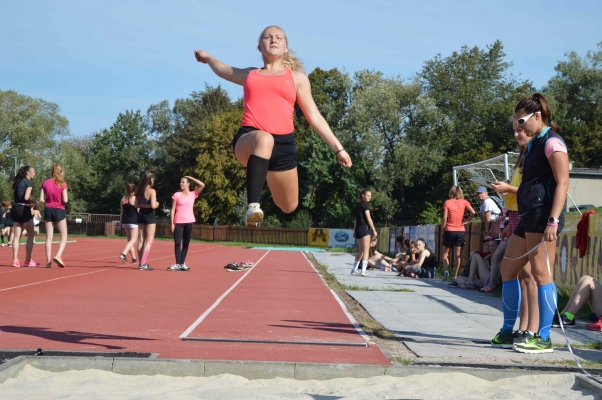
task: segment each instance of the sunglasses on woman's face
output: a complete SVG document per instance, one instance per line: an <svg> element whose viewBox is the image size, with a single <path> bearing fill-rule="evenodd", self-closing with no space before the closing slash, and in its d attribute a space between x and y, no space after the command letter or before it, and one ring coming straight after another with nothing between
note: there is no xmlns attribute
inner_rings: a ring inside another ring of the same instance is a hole
<svg viewBox="0 0 602 400"><path fill-rule="evenodd" d="M534 112L522 118L517 119L516 121L518 125L524 125L530 117L531 118L534 114L541 113L539 112Z"/></svg>

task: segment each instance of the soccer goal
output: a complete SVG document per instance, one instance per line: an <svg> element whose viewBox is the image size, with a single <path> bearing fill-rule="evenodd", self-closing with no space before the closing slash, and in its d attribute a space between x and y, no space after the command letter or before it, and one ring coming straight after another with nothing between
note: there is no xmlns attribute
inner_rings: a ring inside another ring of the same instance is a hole
<svg viewBox="0 0 602 400"><path fill-rule="evenodd" d="M488 182L499 181L504 181L509 182L514 171L514 166L518 158L519 154L510 152L482 161L475 163L453 167L453 175L454 185L461 187L464 193L465 199L469 201L478 214L480 203L477 197L476 192L478 186L485 186L488 190L488 195L503 204L503 196L494 192Z"/></svg>

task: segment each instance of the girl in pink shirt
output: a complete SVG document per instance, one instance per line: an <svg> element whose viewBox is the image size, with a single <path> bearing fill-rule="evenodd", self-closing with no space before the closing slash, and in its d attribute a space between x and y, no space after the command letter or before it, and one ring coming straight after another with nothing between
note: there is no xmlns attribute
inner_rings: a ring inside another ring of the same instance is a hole
<svg viewBox="0 0 602 400"><path fill-rule="evenodd" d="M199 180L186 175L180 181L180 191L175 193L172 197L172 205L170 215L172 232L174 233L175 251L176 263L168 268L171 271L189 271L190 269L185 263L186 257L195 219L193 208L195 200L204 188L205 184ZM190 184L191 180L197 187L194 191L190 191Z"/></svg>
<svg viewBox="0 0 602 400"><path fill-rule="evenodd" d="M65 209L65 205L68 201L67 185L63 178L64 172L60 165L53 165L50 172L50 179L43 182L40 195L40 201L45 203L44 220L46 232L46 238L45 247L47 259L46 268L51 268L53 260L59 267L64 268L65 265L61 257L66 245L67 239L67 227ZM60 234L60 242L58 251L55 257L51 259L53 232L53 225L55 224Z"/></svg>

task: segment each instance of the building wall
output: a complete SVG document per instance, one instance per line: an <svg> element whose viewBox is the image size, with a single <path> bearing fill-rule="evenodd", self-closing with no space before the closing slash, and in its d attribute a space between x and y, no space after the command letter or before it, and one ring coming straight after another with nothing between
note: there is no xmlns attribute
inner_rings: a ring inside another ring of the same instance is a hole
<svg viewBox="0 0 602 400"><path fill-rule="evenodd" d="M594 174L582 175L584 174L575 174L571 172L570 175L569 188L568 192L576 204L579 205L591 204L597 207L602 207L602 175ZM567 199L567 207L572 207L574 206L570 199Z"/></svg>

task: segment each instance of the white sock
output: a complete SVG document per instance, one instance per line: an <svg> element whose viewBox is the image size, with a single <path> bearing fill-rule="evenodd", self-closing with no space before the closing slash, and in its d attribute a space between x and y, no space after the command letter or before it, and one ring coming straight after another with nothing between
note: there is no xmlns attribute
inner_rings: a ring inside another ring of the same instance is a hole
<svg viewBox="0 0 602 400"><path fill-rule="evenodd" d="M367 260L362 260L361 262L362 274L364 274L367 268L368 263Z"/></svg>
<svg viewBox="0 0 602 400"><path fill-rule="evenodd" d="M527 331L526 331L530 336L534 336L535 332Z"/></svg>
<svg viewBox="0 0 602 400"><path fill-rule="evenodd" d="M359 265L360 261L355 261L351 273L354 273L357 269Z"/></svg>

